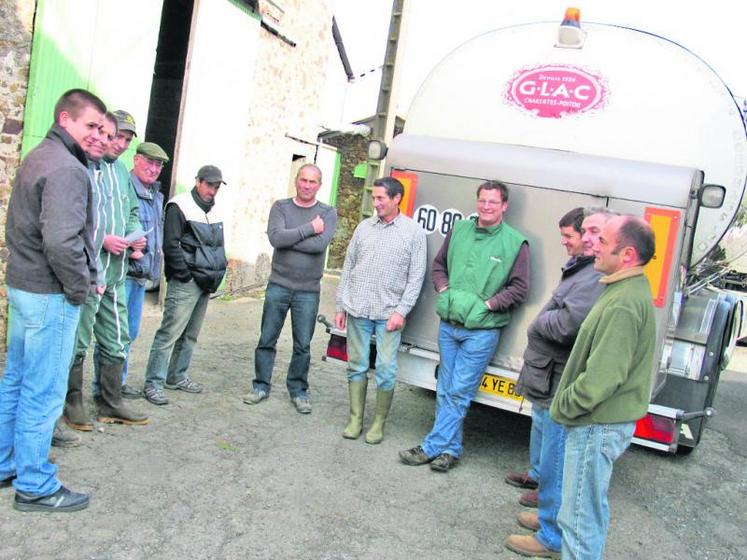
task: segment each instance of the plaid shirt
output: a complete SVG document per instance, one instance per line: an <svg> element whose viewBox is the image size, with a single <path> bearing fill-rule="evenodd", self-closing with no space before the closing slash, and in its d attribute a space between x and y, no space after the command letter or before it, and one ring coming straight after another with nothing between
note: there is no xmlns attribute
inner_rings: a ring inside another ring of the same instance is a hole
<svg viewBox="0 0 747 560"><path fill-rule="evenodd" d="M416 303L422 287L426 268L426 236L422 228L407 216L400 214L388 224L375 216L366 219L358 225L349 244L337 293L336 310L356 317L374 320L387 320L395 312L405 317Z"/></svg>

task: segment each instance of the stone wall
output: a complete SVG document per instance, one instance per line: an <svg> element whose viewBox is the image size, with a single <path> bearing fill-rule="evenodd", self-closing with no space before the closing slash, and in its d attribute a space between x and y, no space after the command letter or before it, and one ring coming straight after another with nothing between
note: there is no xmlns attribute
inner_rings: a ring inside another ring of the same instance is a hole
<svg viewBox="0 0 747 560"><path fill-rule="evenodd" d="M272 250L266 235L267 221L270 208L275 201L289 196L293 159L301 157L313 163L321 123L320 106L325 84L325 71L333 40L331 31L332 13L327 3L316 0L278 0L284 12L280 24L281 31L297 45L292 45L265 29L261 29L255 71L255 92L244 145L245 155L243 174L247 181L239 185L241 205L233 210L232 253L235 257L229 264L226 289L231 290L264 283L269 275Z"/></svg>
<svg viewBox="0 0 747 560"><path fill-rule="evenodd" d="M5 270L7 259L7 249L5 243L5 233L6 213L13 179L20 160L20 154L23 130L23 118L28 81L35 0L0 0L0 81L0 349L4 351L6 337L7 315L7 296L5 290Z"/></svg>
<svg viewBox="0 0 747 560"><path fill-rule="evenodd" d="M367 161L367 151L368 137L357 134L343 134L324 139L324 143L334 146L341 152L341 163L337 197L338 228L330 247L327 265L328 269L342 269L348 244L357 225L361 218L361 207L365 179L353 177L354 168L359 164Z"/></svg>

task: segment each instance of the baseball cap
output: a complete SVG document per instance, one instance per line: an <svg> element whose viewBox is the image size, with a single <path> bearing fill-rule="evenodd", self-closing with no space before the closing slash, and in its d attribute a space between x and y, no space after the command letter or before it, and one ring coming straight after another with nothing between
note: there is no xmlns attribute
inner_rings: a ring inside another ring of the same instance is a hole
<svg viewBox="0 0 747 560"><path fill-rule="evenodd" d="M165 151L158 145L152 142L144 142L137 145L136 153L151 159L165 163L169 162L169 158Z"/></svg>
<svg viewBox="0 0 747 560"><path fill-rule="evenodd" d="M221 170L217 167L213 165L203 165L198 171L196 178L201 179L210 183L219 183L227 184L223 179Z"/></svg>
<svg viewBox="0 0 747 560"><path fill-rule="evenodd" d="M131 114L123 110L117 110L112 113L116 118L118 122L118 129L121 131L130 131L136 136L137 136L135 120Z"/></svg>

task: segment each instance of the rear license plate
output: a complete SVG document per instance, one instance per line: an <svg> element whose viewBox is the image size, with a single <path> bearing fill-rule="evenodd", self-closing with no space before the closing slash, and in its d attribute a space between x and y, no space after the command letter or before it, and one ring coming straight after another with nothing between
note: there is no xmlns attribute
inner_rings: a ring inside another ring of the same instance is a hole
<svg viewBox="0 0 747 560"><path fill-rule="evenodd" d="M479 390L485 393L491 394L515 400L522 400L523 397L515 393L515 388L516 382L510 379L500 376L489 374L484 374L480 385Z"/></svg>

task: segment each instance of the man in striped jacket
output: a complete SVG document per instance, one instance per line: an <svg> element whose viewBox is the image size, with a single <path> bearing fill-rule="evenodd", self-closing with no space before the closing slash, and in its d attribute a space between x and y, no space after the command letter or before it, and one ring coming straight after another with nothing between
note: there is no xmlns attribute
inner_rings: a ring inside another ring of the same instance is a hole
<svg viewBox="0 0 747 560"><path fill-rule="evenodd" d="M76 339L76 345L68 381L68 389L63 416L69 426L79 431L92 431L93 425L85 411L82 396L83 363L92 338L96 337L97 347L93 390L100 422L139 425L147 423L148 417L131 410L122 403L121 388L122 369L129 341L126 305L125 280L127 270L128 248L143 249L146 240L141 235L134 241L126 237L140 229L137 198L129 183L129 173L118 157L125 151L132 138L127 132L134 127L134 119L123 110L113 114L107 114L107 121L112 129L110 142L87 153L90 161L89 168L94 180L94 246L98 250L97 261L98 266L97 293L89 296L82 309Z"/></svg>

